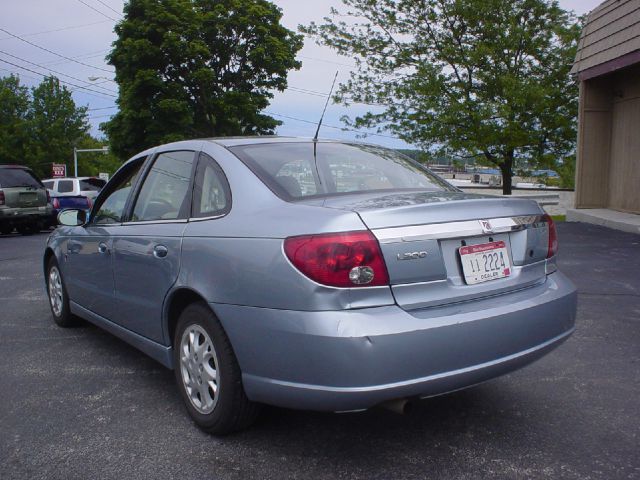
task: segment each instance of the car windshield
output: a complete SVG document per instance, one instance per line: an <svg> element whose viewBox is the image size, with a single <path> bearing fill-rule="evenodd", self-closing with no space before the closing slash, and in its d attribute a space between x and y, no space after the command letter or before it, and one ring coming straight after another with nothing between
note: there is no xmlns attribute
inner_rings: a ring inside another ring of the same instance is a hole
<svg viewBox="0 0 640 480"><path fill-rule="evenodd" d="M317 142L314 156L314 142L297 142L295 143L272 143L234 147L230 149L268 186L279 196L287 200L315 196L327 196L339 194L368 192L372 191L403 190L449 191L455 189L420 164L395 151L379 147L366 145Z"/></svg>
<svg viewBox="0 0 640 480"><path fill-rule="evenodd" d="M29 187L42 188L42 186L37 178L28 170L17 168L0 168L0 188L25 187Z"/></svg>

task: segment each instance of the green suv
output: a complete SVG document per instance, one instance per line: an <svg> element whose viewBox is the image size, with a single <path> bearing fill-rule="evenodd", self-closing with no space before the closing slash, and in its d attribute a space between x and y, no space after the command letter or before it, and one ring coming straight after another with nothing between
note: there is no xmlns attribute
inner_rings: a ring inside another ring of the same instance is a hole
<svg viewBox="0 0 640 480"><path fill-rule="evenodd" d="M48 192L42 183L29 168L18 165L0 165L0 233L5 234L11 233L15 227L21 233L26 234L33 233L51 224L52 208L48 201Z"/></svg>

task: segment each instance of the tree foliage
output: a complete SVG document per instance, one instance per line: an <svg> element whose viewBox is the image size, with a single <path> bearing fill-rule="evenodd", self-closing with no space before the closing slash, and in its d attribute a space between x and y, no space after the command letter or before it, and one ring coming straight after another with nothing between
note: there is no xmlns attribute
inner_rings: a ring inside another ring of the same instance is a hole
<svg viewBox="0 0 640 480"><path fill-rule="evenodd" d="M107 173L111 176L122 165L123 161L110 151L105 152L82 152L78 154L78 176L97 176L102 172ZM77 144L77 149L100 149L108 144L105 139L97 139L87 135L80 140ZM67 172L72 175L73 162L67 162Z"/></svg>
<svg viewBox="0 0 640 480"><path fill-rule="evenodd" d="M31 101L28 118L30 136L28 144L27 158L32 167L40 174L50 175L50 163L55 162L63 162L72 158L73 149L83 137L88 136L89 126L87 119L87 107L76 105L69 90L54 77L47 77L37 86L32 88Z"/></svg>
<svg viewBox="0 0 640 480"><path fill-rule="evenodd" d="M40 176L51 176L51 163L60 163L71 162L73 155L73 148L88 138L89 125L86 114L87 108L76 106L70 91L54 77L47 77L38 85L30 89L21 85L18 76L0 77L0 162L21 164L29 166Z"/></svg>
<svg viewBox="0 0 640 480"><path fill-rule="evenodd" d="M477 158L499 167L503 175L503 193L511 194L511 179L516 162L551 168L557 160L570 155L575 147L577 107L577 86L568 74L576 52L579 28L575 17L558 6L557 1L542 0L342 0L347 10L341 13L334 9L323 23L301 27L301 31L316 37L319 43L332 47L340 54L355 58L357 68L346 83L340 86L335 100L346 103L357 102L383 107L381 111L346 120L355 127L376 127L390 131L407 141L425 148L439 148L448 154L464 158Z"/></svg>
<svg viewBox="0 0 640 480"><path fill-rule="evenodd" d="M25 144L28 137L28 128L27 117L30 104L29 91L27 87L20 85L20 79L16 76L13 75L0 78L0 163L23 163L25 158Z"/></svg>
<svg viewBox="0 0 640 480"><path fill-rule="evenodd" d="M124 18L116 27L118 37L108 58L116 70L116 79L120 88L118 103L120 110L104 127L114 151L124 157L155 144L187 138L227 135L272 133L279 122L261 112L269 103L273 90L283 90L287 84L286 78L288 70L301 67L295 56L302 45L302 37L280 25L281 11L267 0L131 0L125 5Z"/></svg>

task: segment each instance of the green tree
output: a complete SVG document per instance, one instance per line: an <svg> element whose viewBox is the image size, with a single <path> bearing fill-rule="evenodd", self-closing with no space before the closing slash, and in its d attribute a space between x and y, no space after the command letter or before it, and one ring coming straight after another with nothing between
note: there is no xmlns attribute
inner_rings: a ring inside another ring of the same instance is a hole
<svg viewBox="0 0 640 480"><path fill-rule="evenodd" d="M87 121L87 107L77 107L69 90L54 77L47 77L36 87L32 88L31 95L31 102L27 115L29 138L26 144L26 162L37 174L45 177L51 174L50 163L67 163L72 159L74 146L80 141L87 136L90 127Z"/></svg>
<svg viewBox="0 0 640 480"><path fill-rule="evenodd" d="M460 159L454 159L452 163L455 172L457 172L464 171L465 167L465 166L464 162Z"/></svg>
<svg viewBox="0 0 640 480"><path fill-rule="evenodd" d="M20 81L17 76L11 75L11 76L0 78L0 163L10 163L23 164L25 161L25 144L28 138L27 123L27 116L30 102L29 93L27 87L20 85Z"/></svg>
<svg viewBox="0 0 640 480"><path fill-rule="evenodd" d="M302 45L302 37L281 26L281 10L267 0L131 0L125 5L124 18L116 27L118 37L108 58L116 71L116 79L120 88L118 101L120 111L103 126L114 152L125 158L142 149L160 143L188 138L227 135L272 133L280 122L260 112L269 104L274 89L282 91L287 85L287 71L301 67L295 56Z"/></svg>
<svg viewBox="0 0 640 480"><path fill-rule="evenodd" d="M557 171L560 176L560 181L559 183L560 187L574 189L575 187L576 161L576 157L574 153L562 160L556 168Z"/></svg>
<svg viewBox="0 0 640 480"><path fill-rule="evenodd" d="M575 57L579 28L576 18L559 7L557 1L541 0L342 0L346 7L345 13L333 10L323 23L300 27L302 32L316 36L318 42L336 49L338 53L355 58L357 66L350 79L337 90L336 101L365 103L384 107L381 113L369 113L346 122L353 126L385 129L423 148L440 147L443 153L461 158L473 158L499 167L503 175L503 194L510 194L513 171L518 160L548 166L575 149L577 107L577 86L568 73Z"/></svg>

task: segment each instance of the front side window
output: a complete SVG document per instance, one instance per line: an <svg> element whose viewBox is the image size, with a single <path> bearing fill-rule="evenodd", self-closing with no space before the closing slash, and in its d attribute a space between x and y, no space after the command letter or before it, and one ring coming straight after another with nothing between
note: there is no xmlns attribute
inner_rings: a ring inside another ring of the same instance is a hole
<svg viewBox="0 0 640 480"><path fill-rule="evenodd" d="M227 179L219 165L210 157L202 152L198 164L194 186L193 201L193 209L192 216L195 218L209 217L223 215L229 211L231 204L231 195Z"/></svg>
<svg viewBox="0 0 640 480"><path fill-rule="evenodd" d="M194 152L188 151L165 152L158 156L146 177L139 193L134 209L131 221L173 220L187 218L189 212L190 186L191 176L194 163Z"/></svg>
<svg viewBox="0 0 640 480"><path fill-rule="evenodd" d="M47 189L53 189L54 183L53 181L43 181L43 183Z"/></svg>
<svg viewBox="0 0 640 480"><path fill-rule="evenodd" d="M123 178L118 182L114 176L116 183L114 187L109 187L111 193L107 196L99 207L94 216L92 222L99 225L121 223L123 220L127 200L132 188L136 181L144 162L144 158L140 158L128 167L128 169L122 172Z"/></svg>
<svg viewBox="0 0 640 480"><path fill-rule="evenodd" d="M315 146L313 142L293 142L291 143L270 143L235 147L231 149L255 174L277 194L286 200L315 196L329 196L339 194L380 191L424 190L431 191L450 191L454 189L423 166L393 150L369 145L318 142Z"/></svg>

